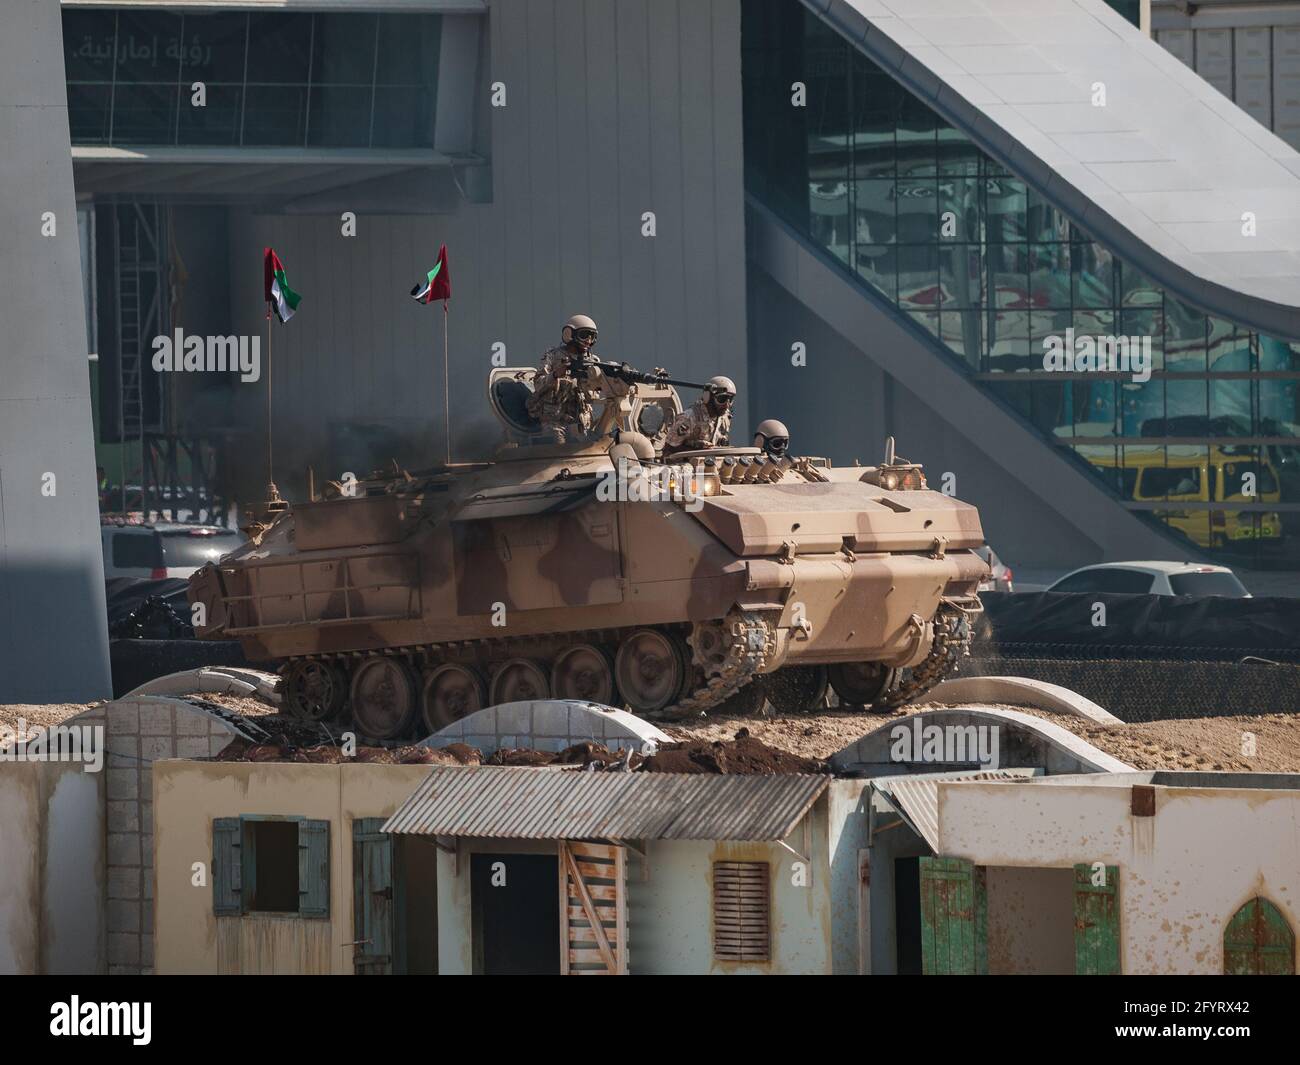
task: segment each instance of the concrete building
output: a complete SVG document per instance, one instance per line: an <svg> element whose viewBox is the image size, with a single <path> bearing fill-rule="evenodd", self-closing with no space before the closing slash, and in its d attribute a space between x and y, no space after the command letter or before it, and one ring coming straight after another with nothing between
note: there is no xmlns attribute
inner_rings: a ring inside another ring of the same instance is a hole
<svg viewBox="0 0 1300 1065"><path fill-rule="evenodd" d="M1026 783L940 782L937 786L937 853L948 857L949 871L960 877L985 869L987 900L987 972L1020 974L1082 971L1098 973L1191 974L1244 973L1295 975L1297 968L1295 929L1300 926L1300 866L1295 862L1294 823L1300 808L1300 778L1284 774L1156 773L1053 777ZM936 911L936 928L956 915L956 910ZM1073 952L1075 967L1062 966Z"/></svg>
<svg viewBox="0 0 1300 1065"><path fill-rule="evenodd" d="M688 4L410 0L398 5L134 3L64 3L78 201L94 219L101 453L115 452L123 483L140 454L190 453L215 494L254 499L261 490L264 387L140 370L141 397L117 386L140 360L118 328L123 297L169 277L173 292L149 328L261 335L259 254L274 244L306 302L295 321L272 335L281 482L300 493L305 465L335 474L393 458L415 462L440 449L443 430L438 317L398 298L446 242L454 280L451 393L456 455L484 454L496 436L480 398L490 359L527 364L578 306L596 314L607 354L696 376L723 371L740 382L748 424L775 413L791 424L798 449L843 461L874 456L886 436L983 510L991 540L1014 565L1053 572L1107 558L1215 553L1246 569L1296 568L1299 318L1295 299L1297 154L1255 120L1289 137L1292 76L1287 15L1269 24L1269 107L1259 104L1254 35L1232 46L1243 110L1218 95L1212 28L1191 31L1197 77L1148 38L1178 50L1169 4L1075 0L961 7L887 0L728 0ZM1152 377L1043 368L1044 341L1068 336L1149 338ZM205 110L189 99L196 80L212 86ZM1197 5L1197 27L1229 17ZM146 257L154 273L122 281ZM1092 100L1099 69L1107 99Z"/></svg>
<svg viewBox="0 0 1300 1065"><path fill-rule="evenodd" d="M603 354L697 378L725 372L742 388L736 438L774 414L790 424L798 452L872 460L889 434L941 484L981 506L990 541L1017 569L1049 573L1104 559L1212 554L1250 571L1256 591L1300 566L1299 365L1300 159L1295 150L1293 9L1090 0L946 3L931 0L720 0L586 4L573 0L231 0L69 0L62 4L64 91L59 92L52 5L23 0L6 24L5 100L38 99L51 120L21 127L32 150L5 152L6 216L25 235L36 189L68 196L64 150L72 155L87 325L67 315L54 346L90 353L94 425L107 505L126 510L246 502L264 495L268 400L277 439L275 477L290 499L303 496L308 464L322 478L438 456L449 426L455 458L485 455L498 436L482 398L489 367L531 363L575 309L598 318ZM68 573L68 592L93 620L98 593L87 499L91 466L77 386L14 327L6 338L4 396L30 423L4 419L5 653L42 680L41 699L104 687L102 637L58 641L27 613L44 574ZM67 220L57 241L9 246L11 320L35 325L55 294L77 290ZM240 337L264 347L256 382L228 372L156 372L152 340L179 330L201 338ZM441 315L404 298L445 243L451 256L450 383L443 387ZM265 246L277 249L303 302L294 321L267 331L259 262ZM1150 374L1092 369L1087 344L1120 355L1119 337L1150 356ZM65 470L56 504L21 495L55 465ZM1061 369L1043 359L1068 336L1083 357ZM51 669L53 648L77 646L77 666ZM59 446L27 446L57 424Z"/></svg>

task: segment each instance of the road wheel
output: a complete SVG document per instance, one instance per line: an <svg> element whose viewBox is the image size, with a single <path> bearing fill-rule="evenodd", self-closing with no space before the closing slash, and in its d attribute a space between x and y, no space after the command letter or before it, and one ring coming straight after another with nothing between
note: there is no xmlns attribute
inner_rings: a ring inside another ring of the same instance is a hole
<svg viewBox="0 0 1300 1065"><path fill-rule="evenodd" d="M680 642L669 634L649 627L632 631L620 642L615 661L615 674L618 690L633 712L640 714L655 712L667 707L679 698L688 680L686 653Z"/></svg>
<svg viewBox="0 0 1300 1065"><path fill-rule="evenodd" d="M300 659L290 663L286 670L281 688L283 711L299 721L322 722L334 719L346 703L348 687L345 675L339 667L328 661Z"/></svg>
<svg viewBox="0 0 1300 1065"><path fill-rule="evenodd" d="M828 685L828 672L826 666L814 666L785 667L763 677L762 682L766 695L776 713L785 714L820 711L823 707Z"/></svg>
<svg viewBox="0 0 1300 1065"><path fill-rule="evenodd" d="M358 730L362 735L378 740L391 740L402 736L414 722L418 709L418 684L415 674L405 662L395 658L372 656L361 664L354 675L351 688L352 711Z"/></svg>
<svg viewBox="0 0 1300 1065"><path fill-rule="evenodd" d="M582 700L613 706L616 701L613 659L605 649L591 644L579 644L563 652L556 660L551 671L551 690L554 698Z"/></svg>
<svg viewBox="0 0 1300 1065"><path fill-rule="evenodd" d="M539 700L550 698L550 688L546 673L540 664L530 659L516 658L507 661L498 668L492 679L490 705L497 705L510 702Z"/></svg>
<svg viewBox="0 0 1300 1065"><path fill-rule="evenodd" d="M844 704L860 707L870 707L889 688L896 676L896 670L876 662L838 663L830 666L828 670L829 683Z"/></svg>
<svg viewBox="0 0 1300 1065"><path fill-rule="evenodd" d="M435 732L487 705L487 688L480 674L472 667L454 663L446 663L432 670L425 678L421 693L421 715L424 726L430 733Z"/></svg>

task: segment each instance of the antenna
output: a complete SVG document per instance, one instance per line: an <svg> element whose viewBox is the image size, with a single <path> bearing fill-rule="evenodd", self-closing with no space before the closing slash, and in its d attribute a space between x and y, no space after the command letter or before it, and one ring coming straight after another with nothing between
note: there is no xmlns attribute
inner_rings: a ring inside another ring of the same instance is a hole
<svg viewBox="0 0 1300 1065"><path fill-rule="evenodd" d="M883 465L888 466L893 465L895 461L895 441L893 436L886 437Z"/></svg>

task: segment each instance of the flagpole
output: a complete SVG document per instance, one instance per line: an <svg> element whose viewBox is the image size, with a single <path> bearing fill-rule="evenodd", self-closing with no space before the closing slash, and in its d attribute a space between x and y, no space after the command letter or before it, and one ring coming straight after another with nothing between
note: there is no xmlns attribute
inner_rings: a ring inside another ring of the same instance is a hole
<svg viewBox="0 0 1300 1065"><path fill-rule="evenodd" d="M274 499L277 495L273 472L273 440L272 395L271 347L271 307L268 302L266 314L266 337L267 401L267 441L268 463L268 499Z"/></svg>
<svg viewBox="0 0 1300 1065"><path fill-rule="evenodd" d="M451 466L451 436L449 390L449 356L448 337L449 299L444 299L443 303L444 313L443 348L444 376L444 402L446 465Z"/></svg>

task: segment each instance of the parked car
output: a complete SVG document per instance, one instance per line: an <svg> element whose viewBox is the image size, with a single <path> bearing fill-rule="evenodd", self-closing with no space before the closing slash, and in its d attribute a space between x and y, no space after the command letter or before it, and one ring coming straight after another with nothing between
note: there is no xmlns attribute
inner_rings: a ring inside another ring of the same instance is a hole
<svg viewBox="0 0 1300 1065"><path fill-rule="evenodd" d="M1014 591L1012 570L999 558L994 550L987 544L975 550L977 554L989 565L991 572L990 578L980 583L977 590L981 593L994 592L1001 592L1010 593Z"/></svg>
<svg viewBox="0 0 1300 1065"><path fill-rule="evenodd" d="M1172 596L1193 596L1250 597L1249 593L1229 567L1191 563L1151 561L1098 564L1077 569L1054 583L1047 590L1051 592L1145 594Z"/></svg>
<svg viewBox="0 0 1300 1065"><path fill-rule="evenodd" d="M213 526L170 523L131 523L124 521L107 521L101 527L105 577L186 578L208 561L215 561L244 543L244 537L236 530Z"/></svg>

